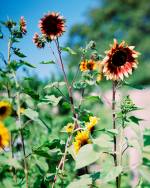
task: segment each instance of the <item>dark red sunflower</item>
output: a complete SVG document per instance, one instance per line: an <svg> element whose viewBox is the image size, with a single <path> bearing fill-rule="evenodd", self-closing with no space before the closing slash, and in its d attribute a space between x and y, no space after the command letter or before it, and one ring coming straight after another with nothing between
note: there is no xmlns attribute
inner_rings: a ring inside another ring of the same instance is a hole
<svg viewBox="0 0 150 188"><path fill-rule="evenodd" d="M116 39L114 39L114 43L110 50L106 51L106 56L103 60L102 62L104 67L103 68L103 72L106 77L107 80L123 80L124 76L128 77L137 66L138 63L136 59L138 56L139 54L140 53L134 50L134 46L128 46L123 40L119 45Z"/></svg>
<svg viewBox="0 0 150 188"><path fill-rule="evenodd" d="M41 19L39 22L39 26L43 35L45 35L48 39L53 40L54 40L61 36L65 30L65 21L63 17L58 13L52 12L47 14L42 18Z"/></svg>

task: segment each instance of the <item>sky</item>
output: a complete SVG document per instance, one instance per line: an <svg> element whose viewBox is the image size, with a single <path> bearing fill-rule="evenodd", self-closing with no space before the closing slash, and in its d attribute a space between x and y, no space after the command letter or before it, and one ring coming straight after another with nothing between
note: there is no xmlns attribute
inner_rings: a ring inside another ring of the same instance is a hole
<svg viewBox="0 0 150 188"><path fill-rule="evenodd" d="M41 33L38 27L38 22L40 18L49 11L51 12L52 11L59 12L65 17L66 21L66 31L60 40L61 44L61 45L65 45L66 42L68 38L68 34L71 27L73 25L76 23L83 22L86 20L86 14L87 10L91 8L96 6L97 2L96 0L40 0L0 0L1 1L0 12L0 20L5 21L8 17L14 20L14 21L18 21L22 15L23 16L24 16L27 22L27 29L28 33L25 37L21 42L18 47L20 47L22 52L27 56L25 60L36 66L36 69L32 70L32 74L37 73L37 74L40 78L44 78L48 77L52 73L52 69L56 71L54 65L45 65L39 64L39 62L44 61L52 60L53 58L49 51L49 49L37 49L35 45L33 44L32 39L35 32ZM7 52L7 38L5 35L5 39L4 41L0 40L0 51L2 51L6 56Z"/></svg>

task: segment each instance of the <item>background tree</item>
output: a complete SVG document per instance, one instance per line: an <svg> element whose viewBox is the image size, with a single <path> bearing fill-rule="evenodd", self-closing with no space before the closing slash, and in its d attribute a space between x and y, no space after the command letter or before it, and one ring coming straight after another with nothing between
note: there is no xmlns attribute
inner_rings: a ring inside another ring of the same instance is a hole
<svg viewBox="0 0 150 188"><path fill-rule="evenodd" d="M107 49L108 44L111 43L113 38L117 38L119 41L124 40L128 42L128 44L137 46L137 49L143 53L141 55L139 67L132 78L132 81L137 84L141 84L145 85L150 83L150 77L149 70L150 66L149 62L150 58L149 49L150 37L149 39L150 27L150 1L148 0L139 1L135 0L117 0L113 1L109 0L98 0L98 6L87 11L87 15L86 22L84 23L75 24L72 28L70 32L69 38L68 45L77 47L85 45L85 41L93 40L97 42L97 46L100 53ZM71 60L70 68L76 64L75 60ZM76 56L76 62L80 61Z"/></svg>

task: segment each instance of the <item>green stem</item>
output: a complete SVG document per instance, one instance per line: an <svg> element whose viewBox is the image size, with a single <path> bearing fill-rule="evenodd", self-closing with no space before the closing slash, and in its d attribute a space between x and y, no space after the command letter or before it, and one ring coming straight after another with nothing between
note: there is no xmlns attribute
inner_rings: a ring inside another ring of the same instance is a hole
<svg viewBox="0 0 150 188"><path fill-rule="evenodd" d="M116 90L117 82L115 81L113 81L112 86L112 115L113 129L116 129L116 116L115 112L116 108ZM114 135L113 139L114 145L114 149L113 147L114 153L114 164L116 168L118 164L117 163L117 140L116 135ZM116 188L120 188L119 177L118 175L116 178Z"/></svg>
<svg viewBox="0 0 150 188"><path fill-rule="evenodd" d="M28 170L26 158L25 156L26 156L24 141L23 135L21 127L21 122L20 107L20 94L18 90L19 90L19 84L17 79L16 74L14 70L12 70L12 72L14 79L17 91L16 95L16 99L17 107L18 125L20 129L21 143L22 143L23 153L24 169L25 176L26 182L26 188L30 187L28 185ZM11 50L12 44L11 37L8 42L8 66L11 62L10 61L11 54ZM7 88L9 94L10 96L10 92L9 89L11 88ZM12 146L12 152L13 150L13 144Z"/></svg>

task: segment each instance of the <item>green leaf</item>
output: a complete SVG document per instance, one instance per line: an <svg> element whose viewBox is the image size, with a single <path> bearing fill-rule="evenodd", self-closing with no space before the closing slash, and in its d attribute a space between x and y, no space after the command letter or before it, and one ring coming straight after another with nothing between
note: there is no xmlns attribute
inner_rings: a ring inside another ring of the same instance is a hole
<svg viewBox="0 0 150 188"><path fill-rule="evenodd" d="M58 88L65 85L67 83L63 82L55 82L51 83L48 83L50 84L46 85L44 89L52 88L53 87L57 87Z"/></svg>
<svg viewBox="0 0 150 188"><path fill-rule="evenodd" d="M100 179L100 172L95 172L90 175L90 176L92 179L92 181L97 181L95 180Z"/></svg>
<svg viewBox="0 0 150 188"><path fill-rule="evenodd" d="M78 90L83 89L87 87L87 83L86 83L83 81L78 81L80 82L75 82L73 85L73 87L76 89L80 89Z"/></svg>
<svg viewBox="0 0 150 188"><path fill-rule="evenodd" d="M78 155L77 153L76 162L76 169L79 169L89 165L93 163L97 160L99 159L99 152L97 152L94 148L92 144L88 144L82 147L81 148L79 151Z"/></svg>
<svg viewBox="0 0 150 188"><path fill-rule="evenodd" d="M142 119L141 119L135 116L130 116L129 119L136 124L139 125L139 122L144 120Z"/></svg>
<svg viewBox="0 0 150 188"><path fill-rule="evenodd" d="M76 52L69 47L61 47L61 50L69 53L72 55L76 55Z"/></svg>
<svg viewBox="0 0 150 188"><path fill-rule="evenodd" d="M48 96L50 95L46 95L44 101L46 101L48 105L49 104L50 104L54 106L57 106L61 99L62 99L61 95L60 97L56 97L53 95Z"/></svg>
<svg viewBox="0 0 150 188"><path fill-rule="evenodd" d="M103 103L100 97L98 96L88 96L83 99L86 100L87 100L91 102L99 102L103 104Z"/></svg>
<svg viewBox="0 0 150 188"><path fill-rule="evenodd" d="M140 175L148 182L150 182L150 168L146 166L142 165L139 170Z"/></svg>
<svg viewBox="0 0 150 188"><path fill-rule="evenodd" d="M20 53L20 49L18 48L14 48L12 47L14 54L18 56L18 57L25 58L27 56L25 55L21 52Z"/></svg>
<svg viewBox="0 0 150 188"><path fill-rule="evenodd" d="M7 165L11 167L13 167L17 169L21 169L22 167L17 159L11 158L9 158L9 159L3 156L1 156L0 159L0 165Z"/></svg>
<svg viewBox="0 0 150 188"><path fill-rule="evenodd" d="M39 63L41 64L54 64L56 63L52 60L50 61L43 61Z"/></svg>
<svg viewBox="0 0 150 188"><path fill-rule="evenodd" d="M37 67L25 61L20 60L20 63L27 66L32 68L36 68Z"/></svg>
<svg viewBox="0 0 150 188"><path fill-rule="evenodd" d="M134 85L130 83L126 82L124 82L124 85L131 87L135 89L141 90L145 88L141 85L135 85L134 83Z"/></svg>
<svg viewBox="0 0 150 188"><path fill-rule="evenodd" d="M9 68L15 70L15 71L19 68L24 65L28 66L32 68L36 68L36 67L27 62L21 60L19 61L12 60L14 61L11 61L10 65L9 63Z"/></svg>
<svg viewBox="0 0 150 188"><path fill-rule="evenodd" d="M115 179L116 177L120 175L123 169L122 170L122 166L118 166L116 167L112 167L109 171L109 173L108 171L106 175L106 171L104 175L103 173L101 179L102 183L106 183L111 181Z"/></svg>
<svg viewBox="0 0 150 188"><path fill-rule="evenodd" d="M87 175L84 175L80 176L78 180L75 180L68 185L67 188L79 188L79 187L83 188L87 188L92 184L92 180L89 175L85 174Z"/></svg>
<svg viewBox="0 0 150 188"><path fill-rule="evenodd" d="M34 121L38 119L38 113L37 112L33 110L28 108L28 109L25 110L23 114L29 118L30 119Z"/></svg>
<svg viewBox="0 0 150 188"><path fill-rule="evenodd" d="M93 138L93 143L97 145L101 148L102 152L103 150L107 150L106 149L111 151L111 149L113 145L112 141L112 137L109 135L105 133L102 133L98 138L94 139Z"/></svg>
<svg viewBox="0 0 150 188"><path fill-rule="evenodd" d="M106 129L106 132L111 133L113 136L118 134L118 130L116 129Z"/></svg>

